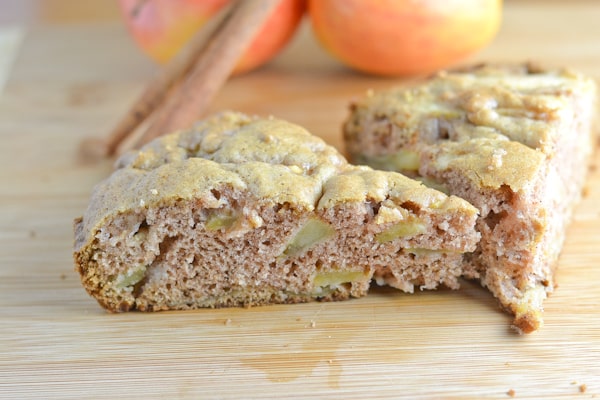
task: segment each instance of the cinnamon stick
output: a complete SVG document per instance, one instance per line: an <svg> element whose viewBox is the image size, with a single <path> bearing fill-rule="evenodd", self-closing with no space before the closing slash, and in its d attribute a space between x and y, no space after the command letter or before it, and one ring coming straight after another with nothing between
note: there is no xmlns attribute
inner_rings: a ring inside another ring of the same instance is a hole
<svg viewBox="0 0 600 400"><path fill-rule="evenodd" d="M165 67L161 74L150 82L128 111L106 138L89 138L82 143L81 150L86 157L101 158L114 155L123 146L134 147L138 143L146 142L145 134L135 134L140 125L148 119L165 101L170 94L185 78L190 72L194 66L200 63L213 53L210 49L219 38L227 45L230 41L237 42L239 35L247 34L248 30L231 29L232 24L241 22L245 29L252 28L257 32L268 13L267 9L272 10L275 6L271 0L235 0L218 13L200 30L195 34L187 45ZM242 49L233 49L233 53L237 55L233 63L240 57L247 45ZM228 77L224 77L220 85L213 85L210 90L216 92ZM221 67L208 62L208 69ZM233 22L232 15L238 15ZM254 3L252 6L243 3ZM255 36L251 33L250 40ZM256 7L262 2L262 7ZM242 43L247 38L242 38ZM231 27L226 30L227 25Z"/></svg>
<svg viewBox="0 0 600 400"><path fill-rule="evenodd" d="M187 128L204 113L215 95L230 75L240 57L250 44L267 18L282 0L239 0L230 17L225 21L224 25L209 42L202 56L198 59L190 73L182 84L176 88L149 127L135 145L139 146L163 134L179 129Z"/></svg>
<svg viewBox="0 0 600 400"><path fill-rule="evenodd" d="M81 149L84 154L95 158L112 156L122 143L131 137L133 133L164 101L171 89L183 80L206 49L208 45L210 36L215 36L217 32L224 28L225 22L232 14L236 1L215 15L207 24L194 35L186 46L167 64L162 72L150 82L138 97L127 112L119 121L106 138L90 138L84 141Z"/></svg>

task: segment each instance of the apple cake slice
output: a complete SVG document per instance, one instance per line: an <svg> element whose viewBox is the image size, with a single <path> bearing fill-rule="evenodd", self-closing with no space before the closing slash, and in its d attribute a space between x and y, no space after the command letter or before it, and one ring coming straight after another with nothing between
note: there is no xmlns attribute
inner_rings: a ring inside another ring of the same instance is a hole
<svg viewBox="0 0 600 400"><path fill-rule="evenodd" d="M580 197L593 145L592 120L595 113L595 83L579 74L565 70L543 70L531 65L493 66L482 65L460 71L442 72L419 85L372 93L351 105L350 116L343 125L344 140L352 161L381 169L396 170L421 180L430 186L466 199L480 210L477 226L482 238L475 253L465 255L464 277L477 279L497 297L501 305L515 316L514 325L520 332L532 332L542 324L542 302L554 287L554 272L574 205Z"/></svg>
<svg viewBox="0 0 600 400"><path fill-rule="evenodd" d="M193 129L164 136L121 158L114 173L95 188L89 205L83 217L75 221L75 263L85 288L102 306L112 311L186 309L192 308L303 302L313 299L337 300L365 295L373 277L410 293L414 287L434 288L441 284L455 289L462 270L462 254L475 250L480 235L475 229L477 210L466 201L429 188L398 173L352 166L334 149L299 126L281 120L252 118L238 113L223 113L197 124Z"/></svg>

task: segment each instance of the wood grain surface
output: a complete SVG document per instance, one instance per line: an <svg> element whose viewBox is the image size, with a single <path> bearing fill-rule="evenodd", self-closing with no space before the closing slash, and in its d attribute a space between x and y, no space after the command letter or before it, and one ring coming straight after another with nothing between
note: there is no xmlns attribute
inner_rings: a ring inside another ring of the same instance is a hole
<svg viewBox="0 0 600 400"><path fill-rule="evenodd" d="M149 79L157 72L156 67L137 51L119 20L103 16L101 20L27 25L21 38L0 101L0 399L160 398L388 398L465 399L545 398L568 399L600 397L600 171L596 154L582 204L577 209L560 262L558 291L545 303L545 327L530 336L519 336L509 329L510 317L500 312L494 299L476 283L466 281L460 291L441 290L408 295L387 288L374 288L369 297L345 302L179 312L107 314L83 291L72 265L72 220L83 212L93 186L111 172L112 161L91 162L78 156L79 142L89 136L106 134ZM350 100L368 90L406 83L402 80L379 79L351 72L327 56L315 43L306 25L289 48L268 67L229 81L212 106L212 111L230 109L285 118L304 126L341 150L340 126ZM555 66L568 65L598 79L600 75L600 2L508 2L501 32L492 45L468 61L536 61Z"/></svg>

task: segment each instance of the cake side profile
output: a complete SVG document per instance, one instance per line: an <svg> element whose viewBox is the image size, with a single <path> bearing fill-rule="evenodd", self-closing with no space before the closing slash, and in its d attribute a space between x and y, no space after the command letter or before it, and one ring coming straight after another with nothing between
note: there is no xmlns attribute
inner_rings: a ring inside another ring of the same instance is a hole
<svg viewBox="0 0 600 400"><path fill-rule="evenodd" d="M533 332L542 325L542 301L554 288L554 272L574 206L580 197L593 145L592 122L595 111L596 88L592 80L566 70L545 70L529 65L494 66L485 65L459 71L443 72L416 86L372 93L351 105L350 115L343 127L345 144L353 162L383 169L399 171L418 179L430 186L468 200L481 211L476 227L482 236L478 249L465 257L465 277L477 279L495 295L503 307L515 316L514 327L521 332Z"/></svg>
<svg viewBox="0 0 600 400"><path fill-rule="evenodd" d="M352 166L334 149L299 126L281 120L256 118L237 113L222 113L199 123L192 129L160 137L140 150L126 154L118 162L115 172L95 188L86 212L75 221L74 259L84 287L104 307L113 312L132 310L149 311L302 302L314 299L337 300L366 295L372 278L411 293L415 288L458 287L458 277L463 274L462 254L475 250L479 237L475 229L477 209L465 201L429 188L400 174Z"/></svg>

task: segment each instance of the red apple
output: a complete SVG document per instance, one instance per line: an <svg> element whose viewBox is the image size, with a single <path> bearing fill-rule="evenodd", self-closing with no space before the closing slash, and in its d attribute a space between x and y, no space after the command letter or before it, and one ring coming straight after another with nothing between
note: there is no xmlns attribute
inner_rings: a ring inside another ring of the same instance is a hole
<svg viewBox="0 0 600 400"><path fill-rule="evenodd" d="M325 49L347 65L364 72L388 76L430 72L450 65L484 47L494 38L499 28L501 18L502 0L309 0L309 13L315 34Z"/></svg>
<svg viewBox="0 0 600 400"><path fill-rule="evenodd" d="M153 59L160 63L165 63L173 57L195 33L199 29L222 8L232 0L119 0L120 7L130 32L141 49ZM289 42L297 28L305 12L306 6L306 0L284 0L273 12L237 64L234 73L241 73L254 69L270 60Z"/></svg>

